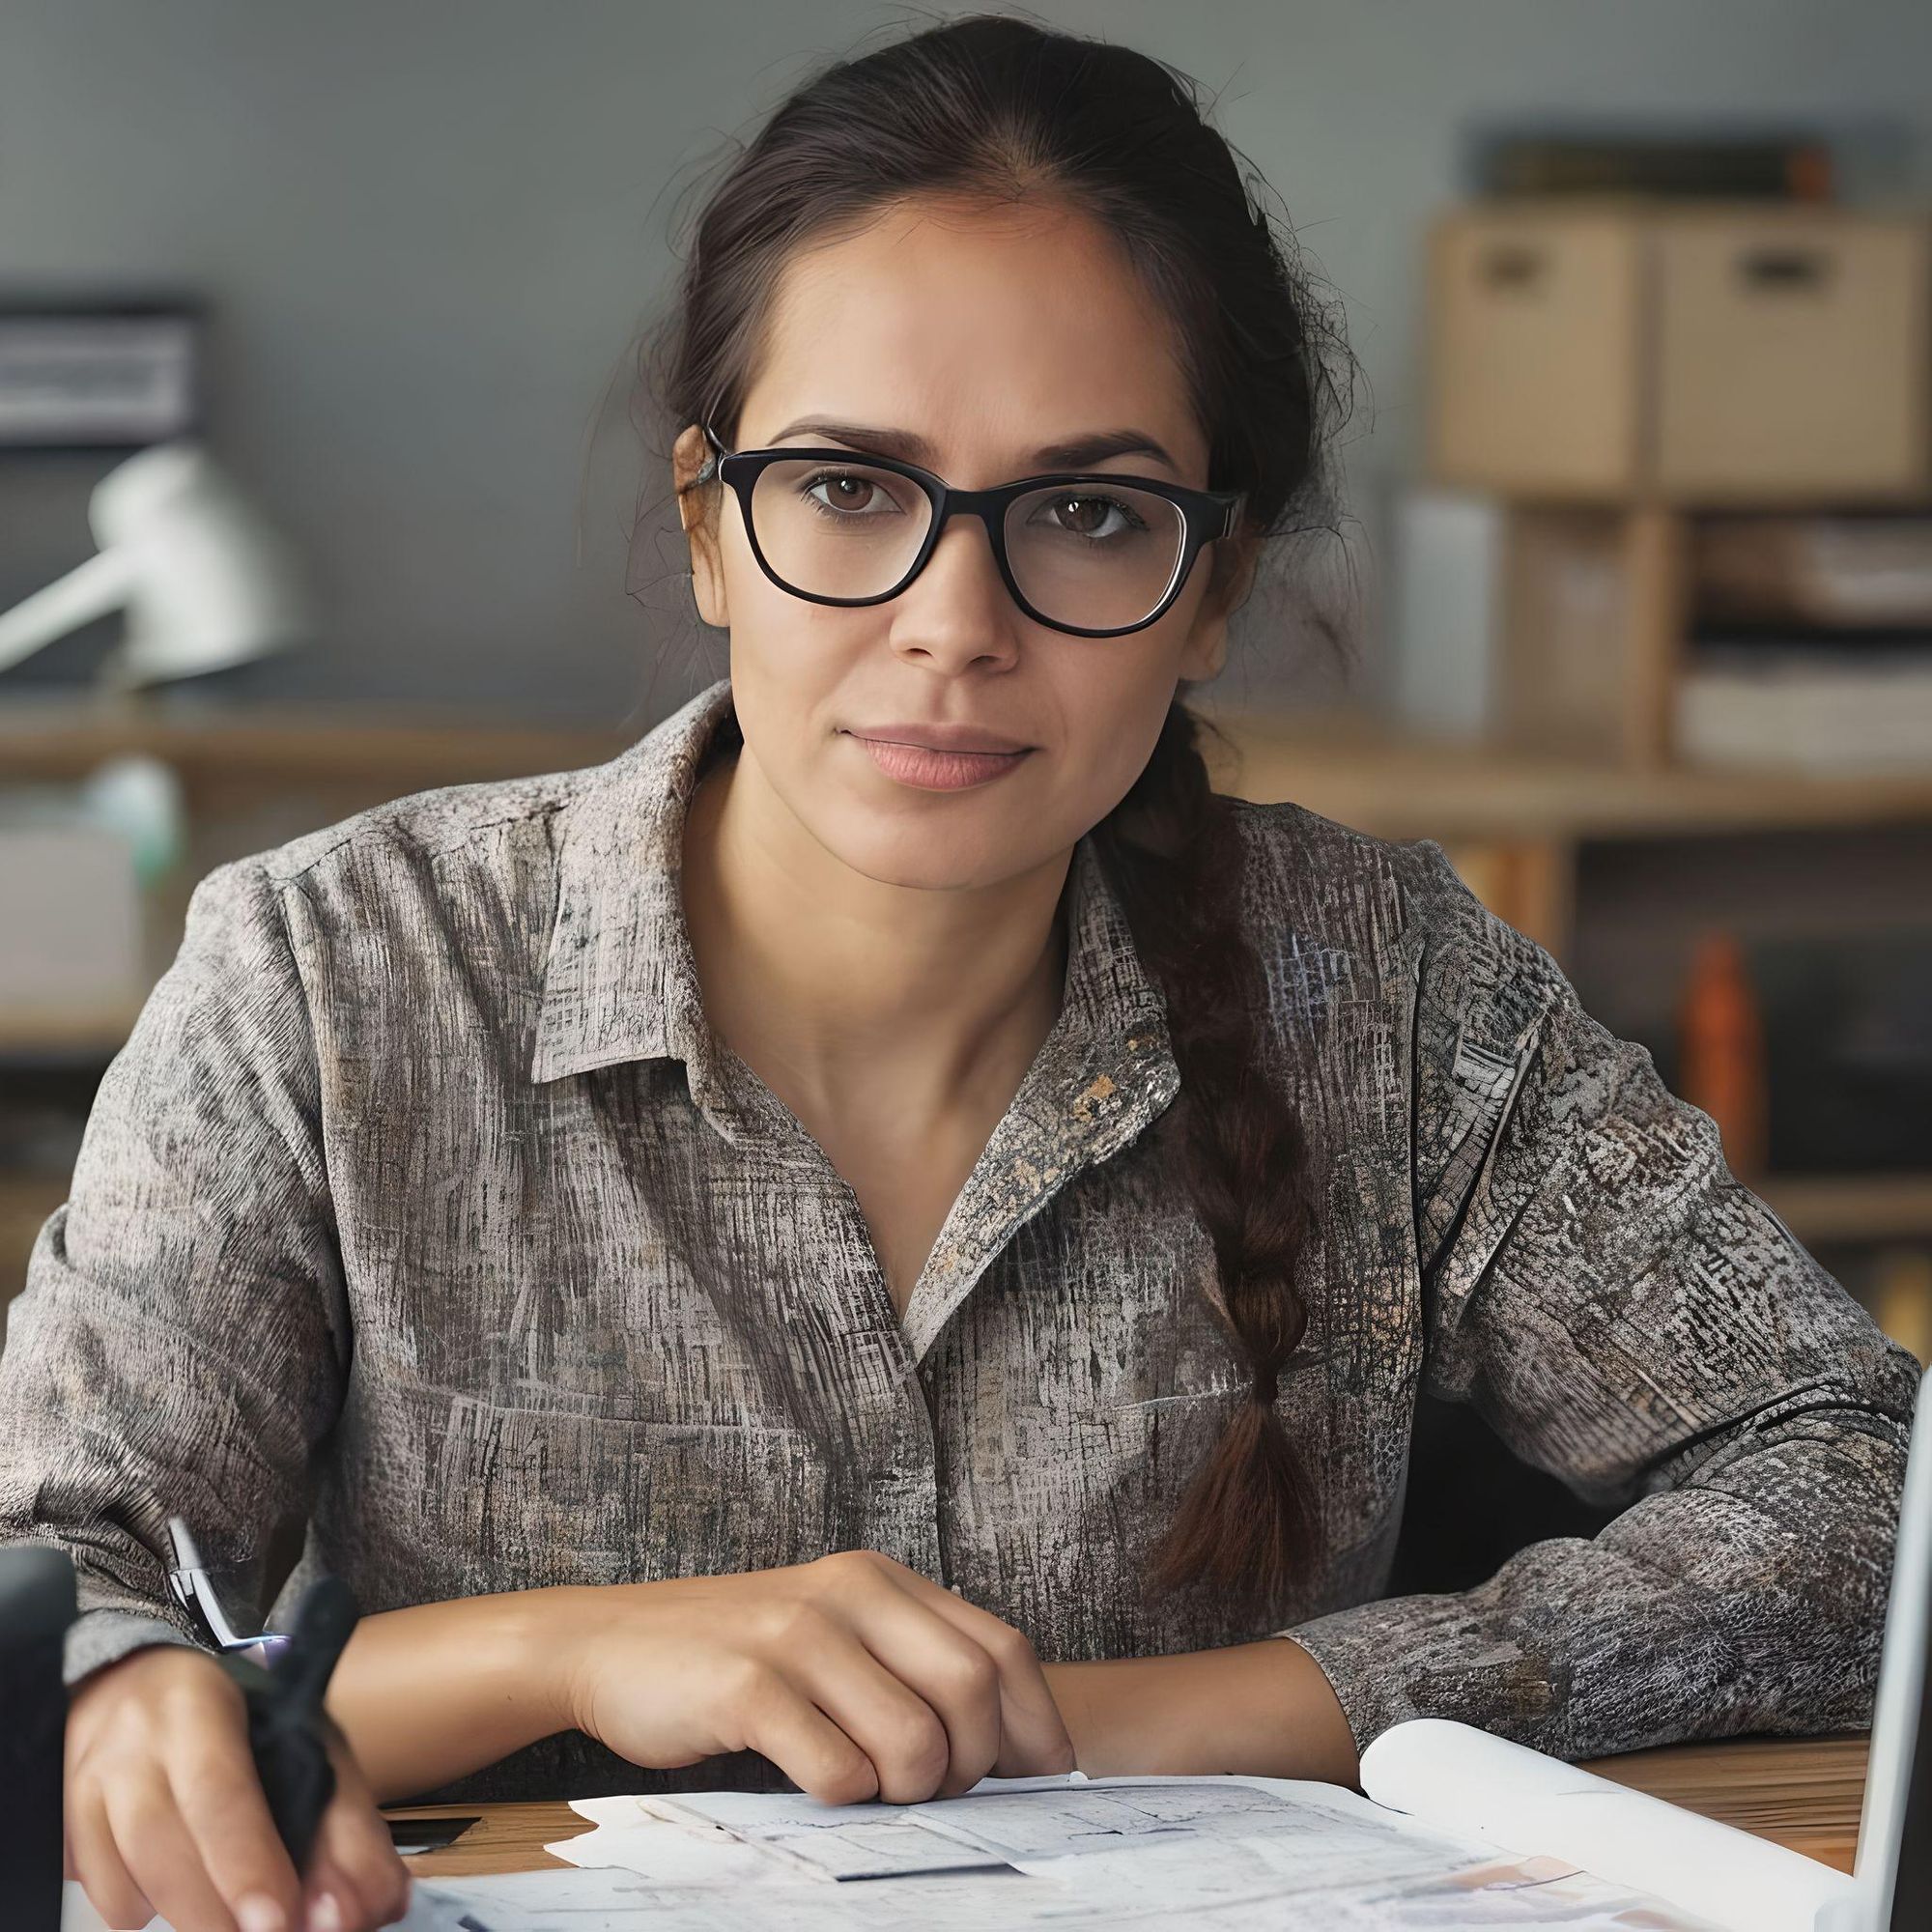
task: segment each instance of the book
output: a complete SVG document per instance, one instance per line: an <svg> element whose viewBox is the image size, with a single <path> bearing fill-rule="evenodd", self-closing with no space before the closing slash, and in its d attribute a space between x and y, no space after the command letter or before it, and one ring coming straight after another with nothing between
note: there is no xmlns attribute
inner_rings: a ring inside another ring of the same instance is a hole
<svg viewBox="0 0 1932 1932"><path fill-rule="evenodd" d="M1917 773L1932 769L1932 638L1919 647L1808 649L1760 645L1707 646L1694 654L1677 681L1675 738L1677 755L1685 762L1845 774Z"/></svg>

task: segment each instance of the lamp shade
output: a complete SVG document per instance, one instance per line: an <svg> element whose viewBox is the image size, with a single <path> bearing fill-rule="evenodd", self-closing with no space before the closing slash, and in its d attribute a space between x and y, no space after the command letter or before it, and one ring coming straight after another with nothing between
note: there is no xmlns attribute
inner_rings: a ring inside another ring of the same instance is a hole
<svg viewBox="0 0 1932 1932"><path fill-rule="evenodd" d="M314 635L313 611L294 551L198 443L179 440L148 447L118 467L96 486L88 511L100 554L0 617L0 669L119 607L127 607L126 635L101 673L110 684L130 688L213 671L286 649Z"/></svg>

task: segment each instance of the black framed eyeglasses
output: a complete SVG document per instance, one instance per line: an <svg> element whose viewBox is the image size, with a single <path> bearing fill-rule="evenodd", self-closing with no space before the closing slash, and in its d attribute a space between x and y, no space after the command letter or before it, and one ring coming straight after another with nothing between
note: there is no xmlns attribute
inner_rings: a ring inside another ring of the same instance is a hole
<svg viewBox="0 0 1932 1932"><path fill-rule="evenodd" d="M902 593L928 561L951 516L960 513L981 519L1002 579L1018 607L1037 623L1079 637L1115 637L1145 629L1170 609L1207 543L1235 532L1246 492L1201 491L1159 479L1088 472L1035 475L978 492L956 489L933 472L902 461L830 446L727 450L707 420L703 430L718 455L717 473L738 499L753 554L768 579L792 595L824 605L867 607Z"/></svg>

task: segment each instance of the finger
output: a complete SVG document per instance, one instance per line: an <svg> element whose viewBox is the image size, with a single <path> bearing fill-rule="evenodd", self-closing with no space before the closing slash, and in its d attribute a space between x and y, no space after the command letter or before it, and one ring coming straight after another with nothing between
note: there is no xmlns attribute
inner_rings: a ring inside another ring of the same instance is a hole
<svg viewBox="0 0 1932 1932"><path fill-rule="evenodd" d="M306 1875L304 1895L305 1917L303 1932L371 1932L372 1922L356 1891L332 1864L319 1861Z"/></svg>
<svg viewBox="0 0 1932 1932"><path fill-rule="evenodd" d="M301 1887L270 1810L244 1733L239 1724L225 1728L212 1728L170 1754L164 1764L172 1797L208 1877L243 1932L301 1932Z"/></svg>
<svg viewBox="0 0 1932 1932"><path fill-rule="evenodd" d="M407 1912L411 1877L359 1769L346 1745L333 1745L330 1753L337 1779L337 1790L320 1824L311 1861L311 1890L324 1884L339 1891L348 1932L386 1925Z"/></svg>
<svg viewBox="0 0 1932 1932"><path fill-rule="evenodd" d="M78 1880L101 1919L111 1928L143 1927L156 1916L152 1902L131 1878L117 1848L100 1801L89 1797L70 1804L66 1829L74 1865L70 1875Z"/></svg>
<svg viewBox="0 0 1932 1932"><path fill-rule="evenodd" d="M409 1880L406 1874L402 1885L391 1887L386 1881L380 1887L363 1878L358 1881L328 1857L313 1859L305 1880L305 1906L308 1914L307 1932L379 1932L406 1915Z"/></svg>
<svg viewBox="0 0 1932 1932"><path fill-rule="evenodd" d="M990 1772L1002 1753L1004 1727L1000 1669L985 1649L920 1600L895 1589L889 1600L858 1612L857 1636L875 1660L938 1716L948 1740L948 1763L936 1791L949 1797L968 1789Z"/></svg>
<svg viewBox="0 0 1932 1932"><path fill-rule="evenodd" d="M762 1753L802 1790L829 1804L862 1803L878 1796L879 1783L875 1767L861 1747L808 1697L776 1671L762 1669L737 1701L745 1747Z"/></svg>
<svg viewBox="0 0 1932 1932"><path fill-rule="evenodd" d="M237 1932L237 1921L206 1869L200 1850L175 1802L170 1785L157 1771L112 1785L104 1795L108 1824L128 1875L156 1911L181 1932Z"/></svg>
<svg viewBox="0 0 1932 1932"><path fill-rule="evenodd" d="M986 1652L999 1670L1002 1736L995 1771L1000 1776L1042 1775L1069 1771L1076 1765L1072 1743L1035 1651L1023 1634L1005 1622L908 1569L893 1579Z"/></svg>
<svg viewBox="0 0 1932 1932"><path fill-rule="evenodd" d="M915 1689L882 1662L865 1641L845 1629L832 1625L797 1666L798 1682L819 1710L865 1752L875 1771L879 1800L896 1804L921 1802L936 1794L947 1776L951 1759L949 1732L939 1712Z"/></svg>

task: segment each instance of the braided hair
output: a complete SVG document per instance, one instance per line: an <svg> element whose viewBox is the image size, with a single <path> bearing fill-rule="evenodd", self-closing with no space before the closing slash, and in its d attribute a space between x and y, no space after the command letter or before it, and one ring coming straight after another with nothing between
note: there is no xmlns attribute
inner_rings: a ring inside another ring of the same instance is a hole
<svg viewBox="0 0 1932 1932"><path fill-rule="evenodd" d="M1181 1089L1158 1127L1176 1146L1196 1214L1212 1244L1221 1312L1250 1374L1246 1396L1196 1475L1156 1552L1153 1581L1171 1586L1197 1580L1280 1602L1314 1533L1313 1485L1275 1407L1280 1376L1308 1324L1296 1274L1314 1221L1305 1136L1294 1109L1262 1074L1254 1049L1254 1017L1265 1005L1260 961L1240 921L1243 849L1229 801L1212 791L1197 740L1200 721L1183 703L1172 704L1149 763L1122 804L1096 828L1094 837L1144 961L1164 991Z"/></svg>

